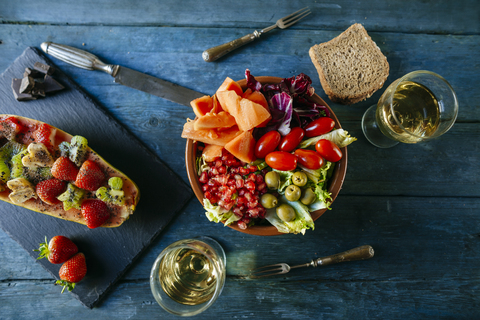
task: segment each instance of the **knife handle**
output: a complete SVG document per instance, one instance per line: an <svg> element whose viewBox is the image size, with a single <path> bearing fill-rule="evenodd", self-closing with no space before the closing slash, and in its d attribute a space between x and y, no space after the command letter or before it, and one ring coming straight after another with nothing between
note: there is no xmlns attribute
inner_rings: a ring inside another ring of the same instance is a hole
<svg viewBox="0 0 480 320"><path fill-rule="evenodd" d="M344 252L325 257L314 260L310 263L313 267L322 266L339 263L341 262L362 260L369 259L374 256L374 249L369 245L364 245L362 246L348 250Z"/></svg>
<svg viewBox="0 0 480 320"><path fill-rule="evenodd" d="M72 65L83 69L92 70L98 70L103 71L115 77L118 70L118 66L114 65L106 64L103 62L96 56L86 51L82 50L72 47L64 45L54 43L50 42L43 42L41 45L42 50L46 53L51 55L56 58Z"/></svg>

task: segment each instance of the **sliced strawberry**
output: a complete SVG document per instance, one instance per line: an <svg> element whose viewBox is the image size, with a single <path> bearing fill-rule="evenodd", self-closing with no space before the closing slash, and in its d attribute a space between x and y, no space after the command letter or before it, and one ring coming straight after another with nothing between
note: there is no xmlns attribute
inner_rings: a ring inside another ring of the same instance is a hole
<svg viewBox="0 0 480 320"><path fill-rule="evenodd" d="M78 173L79 171L78 167L71 161L66 157L59 157L54 163L51 170L52 175L56 178L60 180L71 181L75 181Z"/></svg>
<svg viewBox="0 0 480 320"><path fill-rule="evenodd" d="M79 251L77 247L69 238L60 235L54 237L48 242L45 236L45 242L40 244L39 249L35 250L40 252L38 259L47 258L50 263L57 264L64 263Z"/></svg>
<svg viewBox="0 0 480 320"><path fill-rule="evenodd" d="M61 280L56 281L56 285L63 285L62 294L66 288L70 291L72 291L77 283L81 281L85 276L87 272L86 260L83 253L78 253L71 258L62 265L59 271L59 275Z"/></svg>
<svg viewBox="0 0 480 320"><path fill-rule="evenodd" d="M51 127L50 125L43 123L45 124L41 124L34 132L33 135L35 142L41 143L44 144L51 153L54 151L54 143L55 139L56 129Z"/></svg>
<svg viewBox="0 0 480 320"><path fill-rule="evenodd" d="M16 135L21 132L25 132L27 129L21 124L20 123L17 118L13 117L9 117L4 120L0 122L0 136L4 136L5 137L9 140L14 140Z"/></svg>
<svg viewBox="0 0 480 320"><path fill-rule="evenodd" d="M99 227L105 223L110 217L110 211L108 207L102 200L96 199L89 199L82 202L81 207L81 211L84 218L86 222L87 227L91 229Z"/></svg>
<svg viewBox="0 0 480 320"><path fill-rule="evenodd" d="M44 202L50 205L55 205L61 202L56 198L65 191L67 186L67 182L56 179L50 179L39 182L36 186L36 192L40 199Z"/></svg>
<svg viewBox="0 0 480 320"><path fill-rule="evenodd" d="M91 191L94 191L101 187L106 178L105 174L98 164L91 160L86 160L82 165L76 178L75 185L80 188Z"/></svg>

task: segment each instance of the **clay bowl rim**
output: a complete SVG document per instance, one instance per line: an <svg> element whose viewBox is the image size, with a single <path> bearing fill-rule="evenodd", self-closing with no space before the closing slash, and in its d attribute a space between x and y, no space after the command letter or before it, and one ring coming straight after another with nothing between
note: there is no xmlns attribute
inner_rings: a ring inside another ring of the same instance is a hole
<svg viewBox="0 0 480 320"><path fill-rule="evenodd" d="M190 184L197 198L203 207L203 192L201 189L196 172L196 165L195 167L197 143L190 139L187 138L185 160L187 173ZM345 180L348 158L347 151L347 147L341 148L343 155L342 159L338 162L337 162L333 173L330 179L328 190L331 194L331 203L333 203L340 191ZM286 233L280 233L274 225L258 226L254 225L244 230L239 228L237 225L229 225L228 227L240 232L247 234L261 236L268 236L283 235ZM335 128L338 129L342 128L338 119L328 104L316 94L315 94L309 99L319 104L326 106L335 122ZM254 77L263 84L269 83L274 84L278 83L283 79L279 77L264 76ZM311 212L312 219L315 221L327 211L327 209L322 209ZM237 82L242 88L244 91L246 88L246 80L243 79Z"/></svg>

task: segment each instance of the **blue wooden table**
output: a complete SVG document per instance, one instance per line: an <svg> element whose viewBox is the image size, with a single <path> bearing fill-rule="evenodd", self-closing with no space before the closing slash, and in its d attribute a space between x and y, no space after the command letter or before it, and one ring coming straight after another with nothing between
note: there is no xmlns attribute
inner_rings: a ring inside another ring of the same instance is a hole
<svg viewBox="0 0 480 320"><path fill-rule="evenodd" d="M94 309L88 309L68 293L61 295L51 276L14 241L0 229L0 319L56 319L64 318L105 319L175 319L155 302L149 288L149 273L156 256L169 244L180 239L200 235L209 235L221 243L227 253L227 279L223 293L213 306L196 318L321 319L345 319L442 318L479 319L480 315L480 6L477 0L441 1L361 1L341 0L333 2L297 1L146 1L0 0L0 71L4 70L29 46L39 47L41 42L50 41L85 49L97 55L105 62L123 65L207 94L213 94L225 78L242 79L246 67L255 75L290 77L302 72L311 76L316 91L332 108L346 130L359 139L348 148L348 169L344 185L332 209L317 220L315 230L302 235L267 237L250 236L208 221L199 202L193 198ZM360 123L363 112L378 99L388 84L409 71L426 69L440 74L450 82L458 95L460 110L457 121L451 130L439 139L420 145L399 145L390 149L379 149L369 144L362 134ZM180 137L185 118L194 117L191 108L115 84L104 73L81 70L56 60L56 64L117 120L188 183L184 161L185 140ZM307 51L312 45L330 40L356 22L362 23L390 62L390 74L384 87L367 100L350 106L332 103L324 93ZM246 271L255 266L279 262L302 263L314 258L346 250L368 243L376 249L374 259L312 269L298 269L286 276L253 281L245 277ZM279 18L307 5L314 13L301 23L287 30L277 30L214 63L203 62L201 55L203 50L271 25Z"/></svg>

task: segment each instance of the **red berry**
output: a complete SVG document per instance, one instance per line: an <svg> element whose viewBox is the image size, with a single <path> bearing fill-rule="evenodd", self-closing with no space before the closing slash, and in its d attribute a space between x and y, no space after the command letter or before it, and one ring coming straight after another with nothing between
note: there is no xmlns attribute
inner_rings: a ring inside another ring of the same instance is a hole
<svg viewBox="0 0 480 320"><path fill-rule="evenodd" d="M75 284L82 280L85 276L87 272L87 269L85 257L83 253L78 253L71 258L62 265L59 271L60 280L55 283L63 286L62 294L66 288L71 292L75 286Z"/></svg>
<svg viewBox="0 0 480 320"><path fill-rule="evenodd" d="M59 235L54 237L47 244L47 238L45 238L45 243L41 243L39 249L35 250L40 252L38 259L47 257L48 261L54 264L59 264L65 262L78 252L77 246L68 238L64 236Z"/></svg>
<svg viewBox="0 0 480 320"><path fill-rule="evenodd" d="M105 223L110 217L110 211L108 207L102 200L96 199L89 199L82 202L81 207L81 212L86 222L88 228L93 229L99 227Z"/></svg>
<svg viewBox="0 0 480 320"><path fill-rule="evenodd" d="M36 192L40 199L44 202L50 205L55 205L61 202L56 198L65 191L67 186L66 182L56 179L50 179L39 182L36 186Z"/></svg>
<svg viewBox="0 0 480 320"><path fill-rule="evenodd" d="M71 161L66 157L59 157L54 163L51 169L51 172L54 177L60 180L71 181L75 181L78 173L79 171L78 167Z"/></svg>
<svg viewBox="0 0 480 320"><path fill-rule="evenodd" d="M9 140L13 140L15 137L17 133L27 130L24 126L20 124L17 118L13 117L9 117L4 120L0 122L0 136L4 136Z"/></svg>
<svg viewBox="0 0 480 320"><path fill-rule="evenodd" d="M101 187L106 177L103 171L97 163L91 160L86 160L82 165L76 178L75 185L80 188L91 191L96 191L100 187Z"/></svg>
<svg viewBox="0 0 480 320"><path fill-rule="evenodd" d="M36 131L33 132L33 135L35 142L44 144L50 152L53 152L54 141L56 132L56 129L51 127L50 125L44 123L39 126Z"/></svg>

